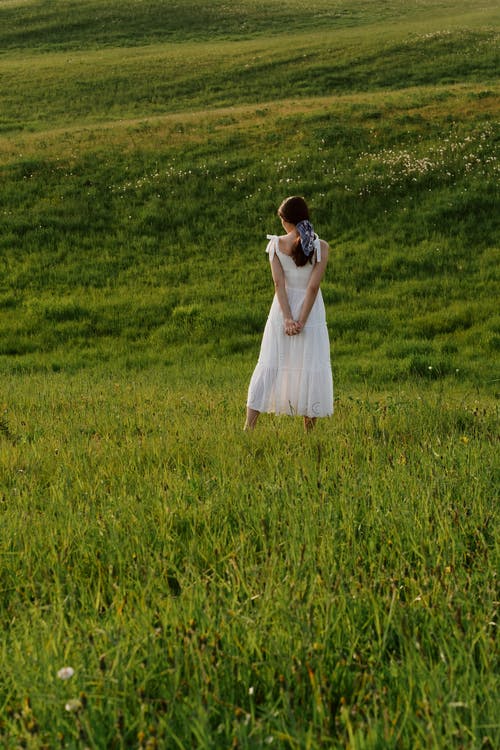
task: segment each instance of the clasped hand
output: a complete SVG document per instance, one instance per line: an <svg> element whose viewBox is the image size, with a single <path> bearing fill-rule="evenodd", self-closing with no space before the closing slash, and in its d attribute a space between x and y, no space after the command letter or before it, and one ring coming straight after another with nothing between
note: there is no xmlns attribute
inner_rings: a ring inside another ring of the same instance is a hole
<svg viewBox="0 0 500 750"><path fill-rule="evenodd" d="M284 325L286 335L292 336L299 334L303 329L303 324L298 321L291 319L286 319L285 322L285 327Z"/></svg>

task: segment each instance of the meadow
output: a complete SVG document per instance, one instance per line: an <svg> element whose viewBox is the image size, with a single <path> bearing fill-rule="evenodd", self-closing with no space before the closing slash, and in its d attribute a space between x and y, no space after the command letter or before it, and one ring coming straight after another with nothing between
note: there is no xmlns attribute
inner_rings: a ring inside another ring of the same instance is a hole
<svg viewBox="0 0 500 750"><path fill-rule="evenodd" d="M498 416L500 324L498 309L498 5L437 0L372 2L363 0L256 2L132 1L0 0L0 491L1 533L0 745L6 748L380 748L496 748L500 744L497 626L498 594ZM297 193L309 197L317 230L331 245L331 259L322 288L330 331L337 412L306 437L298 421L264 416L254 435L242 433L246 392L273 292L265 251L266 233L280 231L275 210L284 196Z"/></svg>

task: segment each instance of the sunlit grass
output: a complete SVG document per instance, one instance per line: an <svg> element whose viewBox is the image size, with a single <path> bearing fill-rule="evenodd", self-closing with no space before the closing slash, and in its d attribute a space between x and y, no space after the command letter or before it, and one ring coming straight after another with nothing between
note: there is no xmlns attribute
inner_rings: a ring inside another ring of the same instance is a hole
<svg viewBox="0 0 500 750"><path fill-rule="evenodd" d="M354 28L339 28L333 19L322 25L320 34L303 27L298 35L281 21L281 4L276 4L272 30L255 38L219 39L216 34L201 41L186 40L143 46L100 46L96 49L64 51L14 50L0 58L1 132L42 131L53 127L152 116L165 113L249 103L273 102L277 99L343 94L361 91L397 89L414 85L456 84L462 82L495 82L497 66L496 53L495 7L486 8L472 16L456 9L444 28L436 31L436 18L432 15L407 19L389 24L366 17L364 8ZM308 17L315 15L311 7Z"/></svg>
<svg viewBox="0 0 500 750"><path fill-rule="evenodd" d="M252 108L242 107L154 120L48 134L45 150L38 137L11 138L6 168L3 246L4 285L0 290L2 367L29 370L91 366L103 359L141 363L179 360L186 337L197 347L191 358L241 356L253 361L270 299L269 273L264 261L262 237L279 226L274 213L282 195L299 191L310 196L319 229L332 245L332 260L323 286L338 378L381 385L416 376L442 377L496 389L494 362L498 334L494 317L497 258L494 205L498 168L495 140L496 97L480 88L461 86L305 100ZM235 284L239 289L238 307L231 304ZM14 149L26 147L26 154L16 159Z"/></svg>
<svg viewBox="0 0 500 750"><path fill-rule="evenodd" d="M3 627L0 649L0 744L6 748L301 748L494 750L499 744L496 661L498 541L498 281L496 4L421 0L415 3L327 0L241 3L73 2L26 3L0 2L0 150L2 189L0 248L0 603ZM273 291L264 249L266 233L281 230L275 209L286 193L307 195L318 230L332 248L323 288L330 334L337 411L306 437L298 420L262 416L255 434L242 433L246 391Z"/></svg>
<svg viewBox="0 0 500 750"><path fill-rule="evenodd" d="M344 746L362 741L428 747L429 736L467 739L476 725L494 746L495 729L486 726L494 714L493 636L495 575L493 477L497 413L493 404L471 396L445 396L439 388L407 389L374 398L361 392L340 398L334 419L324 421L307 441L295 420L266 418L253 436L242 434L242 394L224 387L169 384L168 371L152 370L144 375L33 378L31 396L17 377L6 381L9 403L3 413L10 435L3 435L1 461L4 523L10 532L3 540L3 606L11 621L3 649L4 739L33 736L31 719L41 728L40 740L62 733L70 747L76 738L99 747L120 741L131 747L153 731L160 746L177 736L181 746L228 744L236 735L243 746L258 746L271 736L277 745ZM64 665L76 671L63 685L57 674ZM19 705L23 695L30 695L29 710ZM29 666L36 654L36 677Z"/></svg>

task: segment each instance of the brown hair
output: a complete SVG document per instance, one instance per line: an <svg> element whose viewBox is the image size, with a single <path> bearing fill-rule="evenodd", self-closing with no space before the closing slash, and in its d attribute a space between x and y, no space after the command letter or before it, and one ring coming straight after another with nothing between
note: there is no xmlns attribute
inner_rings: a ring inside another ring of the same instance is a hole
<svg viewBox="0 0 500 750"><path fill-rule="evenodd" d="M309 210L305 200L299 196L292 196L287 198L283 201L278 209L278 216L287 222L296 225L301 221L305 220L309 220ZM308 257L304 254L300 238L299 236L292 250L292 258L297 266L304 266L308 261L312 264L313 258L313 253Z"/></svg>

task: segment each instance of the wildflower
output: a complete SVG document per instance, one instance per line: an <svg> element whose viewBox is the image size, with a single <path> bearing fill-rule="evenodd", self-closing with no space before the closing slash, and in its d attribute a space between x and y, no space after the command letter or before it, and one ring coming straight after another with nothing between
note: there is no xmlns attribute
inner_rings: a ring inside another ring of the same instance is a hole
<svg viewBox="0 0 500 750"><path fill-rule="evenodd" d="M63 680L67 680L71 678L74 674L74 669L71 667L67 666L62 668L57 672L58 679L59 678Z"/></svg>
<svg viewBox="0 0 500 750"><path fill-rule="evenodd" d="M71 713L78 713L82 708L83 707L81 701L78 699L70 699L65 705L65 710Z"/></svg>
<svg viewBox="0 0 500 750"><path fill-rule="evenodd" d="M251 696L255 695L254 694L254 688L252 685L250 688L249 686L248 694Z"/></svg>

